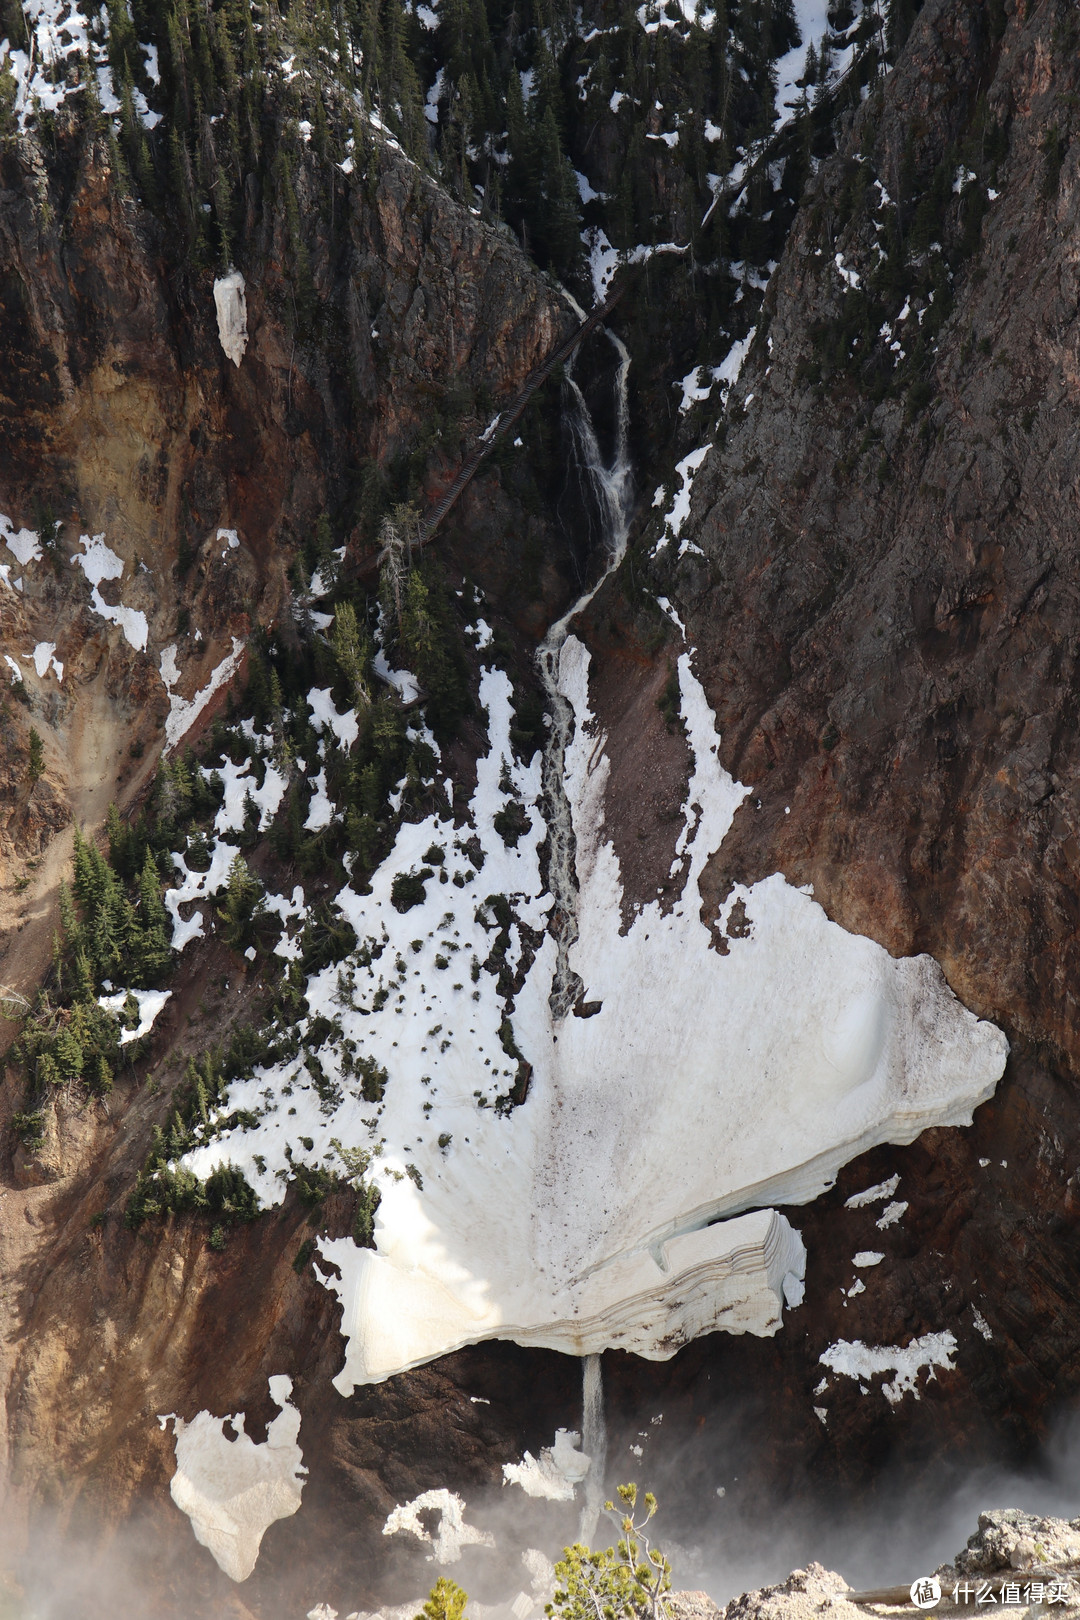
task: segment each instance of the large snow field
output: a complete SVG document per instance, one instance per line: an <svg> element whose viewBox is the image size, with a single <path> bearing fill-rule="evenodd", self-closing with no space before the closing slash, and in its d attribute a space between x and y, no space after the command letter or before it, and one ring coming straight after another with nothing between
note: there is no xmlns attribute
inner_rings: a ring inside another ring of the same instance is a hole
<svg viewBox="0 0 1080 1620"><path fill-rule="evenodd" d="M682 897L665 912L658 900L641 906L623 933L620 864L603 825L607 746L588 707L588 652L572 635L562 649L558 684L576 712L565 772L577 843L578 935L569 962L585 984L583 1015L554 1021L548 1002L556 956L541 873L540 764L520 765L510 750L511 685L502 671L484 670L479 691L490 733L466 829L434 816L405 826L365 896L348 885L336 900L361 942L351 959L313 975L306 989L311 1014L333 1022L317 1052L234 1085L220 1117L240 1108L260 1114L258 1127L211 1138L184 1161L202 1177L227 1160L241 1167L265 1203L278 1203L295 1164L345 1169L349 1149L366 1149L381 1196L372 1251L347 1238L320 1242L324 1281L343 1298L346 1361L335 1383L345 1393L478 1339L501 1337L586 1355L614 1344L659 1359L704 1330L776 1332L783 1304L801 1299L804 1255L800 1237L770 1203L806 1203L828 1187L845 1161L877 1142L908 1142L930 1124L966 1122L1002 1074L1006 1039L960 1006L929 957L894 960L882 948L831 923L812 897L777 875L730 893L713 930L701 918L700 876L748 791L719 766L716 725L687 653L679 661L681 712L694 760L674 870ZM516 795L532 822L515 847L506 847L493 818ZM533 1069L527 1101L502 1113L493 1106L516 1082L517 1050ZM403 912L394 906L394 878L413 873L424 898ZM517 986L498 983L497 939ZM740 900L746 921L726 932Z"/></svg>

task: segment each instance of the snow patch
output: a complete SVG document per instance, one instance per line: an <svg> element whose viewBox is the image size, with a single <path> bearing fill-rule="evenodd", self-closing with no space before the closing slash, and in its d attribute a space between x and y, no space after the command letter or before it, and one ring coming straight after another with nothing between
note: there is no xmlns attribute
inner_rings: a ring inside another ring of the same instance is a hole
<svg viewBox="0 0 1080 1620"><path fill-rule="evenodd" d="M516 1484L530 1497L558 1501L574 1500L576 1485L584 1481L591 1465L591 1458L580 1450L580 1436L577 1432L558 1429L552 1446L542 1448L538 1461L526 1449L521 1464L508 1463L503 1465L504 1484Z"/></svg>
<svg viewBox="0 0 1080 1620"><path fill-rule="evenodd" d="M310 803L308 815L304 823L305 830L318 831L329 825L333 819L335 807L328 794L325 766L318 774L313 783L314 791Z"/></svg>
<svg viewBox="0 0 1080 1620"><path fill-rule="evenodd" d="M444 1488L425 1491L408 1503L397 1507L387 1517L382 1533L387 1536L404 1532L433 1547L427 1559L441 1565L458 1562L463 1547L470 1545L495 1547L494 1535L464 1523L465 1502L461 1497ZM424 1510L437 1510L440 1515L439 1528L433 1537L419 1517Z"/></svg>
<svg viewBox="0 0 1080 1620"><path fill-rule="evenodd" d="M237 269L230 269L225 276L214 281L213 290L217 318L219 339L226 357L239 367L243 358L248 341L245 284L243 275Z"/></svg>
<svg viewBox="0 0 1080 1620"><path fill-rule="evenodd" d="M857 1209L878 1201L882 1201L892 1196L897 1190L900 1179L898 1174L885 1181L869 1188L848 1198L845 1202L844 1207L850 1209Z"/></svg>
<svg viewBox="0 0 1080 1620"><path fill-rule="evenodd" d="M685 537L681 538L683 525L689 515L692 489L694 477L711 449L711 444L707 444L685 455L676 465L675 470L680 480L680 486L675 495L672 507L665 517L665 529L655 548L654 555L658 555L673 539L680 539L679 558L691 549L700 554L700 550Z"/></svg>
<svg viewBox="0 0 1080 1620"><path fill-rule="evenodd" d="M172 948L181 952L190 940L205 935L203 912L196 910L190 918L185 919L180 916L180 907L198 898L208 898L217 894L225 887L231 862L240 850L219 839L212 849L210 867L205 873L189 872L183 855L173 852L173 864L183 880L177 887L166 890L163 897L165 906L173 921Z"/></svg>
<svg viewBox="0 0 1080 1620"><path fill-rule="evenodd" d="M223 763L215 767L224 784L224 800L215 817L214 830L219 835L232 831L237 832L243 830L249 799L259 810L258 831L265 831L270 825L288 788L287 778L271 763L266 761L264 779L261 788L250 774L251 760L246 758L238 767L226 758ZM203 769L206 776L213 774Z"/></svg>
<svg viewBox="0 0 1080 1620"><path fill-rule="evenodd" d="M921 1398L917 1383L918 1372L925 1370L929 1381L935 1378L935 1369L953 1370L957 1341L951 1330L918 1337L905 1347L887 1346L873 1348L860 1341L839 1341L821 1354L818 1360L835 1374L864 1381L892 1372L897 1375L893 1380L882 1385L882 1392L891 1405L899 1403L905 1394L912 1393L917 1401Z"/></svg>
<svg viewBox="0 0 1080 1620"><path fill-rule="evenodd" d="M50 642L39 642L35 647L32 655L38 679L44 679L51 666L55 672L58 682L63 681L64 664L55 658L56 643Z"/></svg>
<svg viewBox="0 0 1080 1620"><path fill-rule="evenodd" d="M156 1019L172 995L172 991L131 989L121 989L112 994L98 998L98 1005L105 1010L119 1014L123 1013L129 996L135 999L138 1011L138 1025L133 1029L125 1029L120 1038L120 1046L134 1042L149 1033Z"/></svg>
<svg viewBox="0 0 1080 1620"><path fill-rule="evenodd" d="M239 638L232 637L232 650L214 669L206 686L189 699L182 698L170 690L179 678L176 660L176 649L172 645L162 653L160 667L162 679L170 694L170 711L165 723L166 742L164 752L169 753L191 728L217 691L226 685L238 668L244 646Z"/></svg>
<svg viewBox="0 0 1080 1620"><path fill-rule="evenodd" d="M15 530L11 521L7 516L0 514L0 538L24 568L31 562L40 560L42 552L37 532L26 528Z"/></svg>
<svg viewBox="0 0 1080 1620"><path fill-rule="evenodd" d="M82 534L79 542L85 549L72 555L71 562L80 568L91 587L91 604L94 611L107 621L119 626L129 644L137 651L145 651L148 638L148 623L145 613L119 604L114 606L105 601L100 592L101 582L122 579L123 560L106 545L103 533L92 537Z"/></svg>
<svg viewBox="0 0 1080 1620"><path fill-rule="evenodd" d="M307 694L307 703L316 727L320 729L329 729L333 734L339 747L346 753L351 749L359 734L359 724L356 712L350 709L339 713L336 709L331 696L331 688L313 689Z"/></svg>
<svg viewBox="0 0 1080 1620"><path fill-rule="evenodd" d="M270 1393L279 1413L267 1426L267 1441L258 1445L244 1432L245 1414L241 1412L220 1419L202 1410L190 1424L173 1415L177 1467L169 1489L175 1504L189 1517L197 1541L208 1548L221 1569L235 1582L245 1581L255 1568L264 1532L274 1521L294 1515L300 1506L305 1473L302 1453L297 1443L302 1418L289 1399L293 1381L282 1374L268 1379ZM226 1421L237 1431L235 1440L224 1435ZM163 1428L169 1419L159 1419Z"/></svg>
<svg viewBox="0 0 1080 1620"><path fill-rule="evenodd" d="M342 1301L345 1364L334 1383L343 1394L471 1343L497 1337L582 1355L616 1346L660 1360L703 1331L774 1333L805 1272L802 1239L771 1205L809 1202L832 1184L841 1165L876 1143L912 1141L928 1124L967 1122L1001 1077L1007 1046L1003 1034L959 1005L931 958L895 959L871 940L846 933L779 874L733 889L718 912L702 916L702 877L748 791L721 767L715 719L687 652L678 659L680 711L693 761L676 847L675 892L638 907L627 922L618 855L605 831L606 738L589 706L589 652L571 635L559 652L557 690L570 707L564 773L575 850L579 928L567 964L583 985L576 1015L554 1018L550 1001L557 958L538 855L545 834L540 758L524 766L511 748L512 686L504 671L483 669L478 696L487 714L488 752L480 758L466 827L431 815L399 826L393 848L363 895L346 885L335 900L360 942L353 954L309 976L304 991L310 1014L336 1025L318 1048L319 1090L298 1057L232 1084L217 1121L240 1109L260 1115L256 1129L225 1128L182 1160L202 1179L227 1161L241 1169L265 1205L280 1204L292 1165L337 1165L340 1145L372 1155L364 1174L381 1192L371 1250L345 1239L320 1239L319 1251L341 1274L317 1273ZM494 823L512 802L525 829L509 845ZM357 1064L385 1071L377 1102L364 1095ZM502 965L518 987L499 989Z"/></svg>
<svg viewBox="0 0 1080 1620"><path fill-rule="evenodd" d="M417 702L420 696L420 689L416 677L410 671L391 669L385 654L380 646L373 657L372 666L377 676L397 691L403 703L410 704Z"/></svg>

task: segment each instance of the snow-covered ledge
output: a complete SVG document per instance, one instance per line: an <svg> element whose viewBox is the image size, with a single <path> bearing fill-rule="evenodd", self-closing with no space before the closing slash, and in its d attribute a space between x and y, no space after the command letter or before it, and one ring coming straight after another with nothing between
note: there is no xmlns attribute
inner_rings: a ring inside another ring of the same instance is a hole
<svg viewBox="0 0 1080 1620"><path fill-rule="evenodd" d="M322 1254L342 1268L342 1281L328 1275L325 1283L343 1300L342 1332L348 1341L345 1365L333 1382L342 1395L471 1343L494 1337L583 1356L614 1347L634 1351L649 1359L666 1359L689 1340L714 1329L770 1335L780 1326L786 1285L790 1303L802 1297L805 1251L798 1233L775 1211L763 1210L676 1237L661 1246L658 1259L640 1249L584 1276L566 1278L561 1289L543 1272L529 1276L529 1261L518 1268L516 1280L504 1273L486 1301L481 1301L474 1277L468 1290L453 1289L428 1266L413 1268L371 1251L358 1251L348 1238L321 1243Z"/></svg>
<svg viewBox="0 0 1080 1620"><path fill-rule="evenodd" d="M579 934L569 958L584 984L582 1015L554 1021L549 1003L557 949L547 934L510 1006L483 962L492 946L489 896L507 899L513 911L505 962L521 961L522 926L542 930L551 902L541 880L540 766L520 764L510 748L511 684L501 670L484 671L479 696L488 713L489 755L480 761L469 829L458 834L435 816L400 829L396 846L363 896L346 887L337 902L367 948L307 981L308 1006L343 1026L317 1054L341 1101L326 1106L299 1060L233 1087L222 1111L259 1110L259 1128L228 1133L185 1158L201 1176L226 1159L242 1167L266 1204L280 1202L288 1162L335 1164L336 1143L368 1149L381 1196L372 1251L343 1238L319 1246L342 1275L323 1279L342 1299L347 1353L336 1384L342 1394L481 1339L504 1338L581 1355L616 1346L660 1360L703 1331L775 1333L783 1307L802 1298L802 1239L769 1204L805 1204L828 1187L844 1163L876 1143L908 1143L930 1125L967 1123L1001 1078L1008 1042L958 1002L930 957L894 959L879 945L833 924L810 894L776 875L731 892L720 915L702 921L701 875L748 790L720 767L715 722L687 654L679 660L681 713L694 761L674 868L683 890L669 910L645 903L622 932L620 863L603 825L606 747L588 707L588 652L572 635L561 652L560 687L576 714L564 769L576 843ZM504 1017L533 1072L528 1099L503 1118L489 1105L510 1071L499 1034ZM402 914L391 903L394 878L424 866L430 845L444 847L447 883L430 874L423 901ZM386 1071L385 1096L375 1105L362 1100L342 1040ZM531 817L532 829L508 849L493 824L511 788ZM460 840L473 834L480 848L467 858Z"/></svg>

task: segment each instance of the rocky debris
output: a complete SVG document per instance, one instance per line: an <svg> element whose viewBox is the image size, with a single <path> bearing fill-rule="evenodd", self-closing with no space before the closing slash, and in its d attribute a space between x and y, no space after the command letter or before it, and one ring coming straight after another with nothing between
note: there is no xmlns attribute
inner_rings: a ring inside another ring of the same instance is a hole
<svg viewBox="0 0 1080 1620"><path fill-rule="evenodd" d="M690 1591L671 1591L664 1600L671 1620L718 1620L723 1612L706 1592L699 1590Z"/></svg>
<svg viewBox="0 0 1080 1620"><path fill-rule="evenodd" d="M854 1620L861 1614L903 1610L916 1613L904 1586L857 1592L849 1588L843 1577L813 1562L804 1570L795 1570L785 1581L732 1598L721 1611L705 1593L672 1593L669 1600L673 1620L793 1620L806 1620L825 1612L839 1620ZM974 1577L991 1577L1015 1571L1028 1573L1045 1569L1048 1581L1080 1563L1080 1521L1033 1515L1014 1509L988 1510L979 1514L978 1528L952 1562L934 1571L942 1589L942 1605L951 1608L951 1588ZM1073 1612L1078 1605L1074 1592L1066 1602L1054 1605L1055 1612Z"/></svg>
<svg viewBox="0 0 1080 1620"><path fill-rule="evenodd" d="M992 1574L1007 1570L1031 1570L1045 1564L1056 1569L1080 1565L1080 1518L1069 1521L1056 1518L1035 1516L1016 1509L1000 1509L980 1513L978 1529L955 1559L956 1572L963 1576Z"/></svg>
<svg viewBox="0 0 1080 1620"><path fill-rule="evenodd" d="M703 1594L674 1594L678 1597L705 1598L708 1608L674 1609L677 1620L711 1620L711 1616L719 1614L726 1620L808 1620L826 1613L838 1620L856 1620L863 1612L840 1595L848 1588L843 1577L813 1561L805 1569L793 1571L785 1581L732 1598L721 1611Z"/></svg>

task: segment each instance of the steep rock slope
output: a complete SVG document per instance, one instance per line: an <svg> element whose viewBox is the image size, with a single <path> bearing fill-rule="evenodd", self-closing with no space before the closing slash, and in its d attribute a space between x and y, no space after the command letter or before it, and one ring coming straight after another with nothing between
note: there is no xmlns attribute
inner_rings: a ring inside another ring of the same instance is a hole
<svg viewBox="0 0 1080 1620"><path fill-rule="evenodd" d="M930 951L964 1002L1005 1029L1014 1046L1005 1084L966 1133L931 1132L909 1150L869 1155L800 1224L808 1252L805 1330L767 1347L719 1342L687 1351L683 1390L710 1376L769 1414L758 1465L772 1479L873 1480L883 1446L901 1474L948 1453L969 1460L1027 1456L1078 1388L1076 1110L1076 538L1077 150L1074 134L1076 16L1070 6L927 0L896 69L863 105L838 152L811 181L719 432L703 416L684 430L692 493L645 534L652 578L699 650L728 768L753 789L702 885L707 911L774 870L812 888L829 915L900 953ZM630 772L612 777L606 816L625 846L659 852L638 866L640 895L665 882L668 854ZM889 1396L868 1370L946 1330L957 1348L917 1406ZM644 703L613 675L599 698L613 753L642 758ZM618 670L632 647L625 610L613 596L596 606L593 646ZM695 1449L699 1502L716 1467L704 1435ZM684 1411L719 1421L723 1402L679 1398ZM629 1412L642 1393L636 1368L622 1366ZM743 1473L750 1429L733 1415ZM655 713L646 726L670 750ZM873 1184L878 1196L844 1204Z"/></svg>
<svg viewBox="0 0 1080 1620"><path fill-rule="evenodd" d="M450 199L389 140L373 140L365 172L301 169L295 181L309 219L314 293L329 330L297 330L279 210L251 208L246 296L248 343L238 368L223 354L215 319L212 271L193 272L153 215L121 192L108 150L60 116L50 163L30 135L6 143L0 217L4 267L3 510L14 546L1 589L2 633L22 676L4 703L6 794L3 986L32 995L52 955L58 881L70 871L72 824L98 835L110 800L133 818L156 766L167 718L239 664L230 654L257 625L280 624L288 638L310 605L287 569L329 509L352 571L371 570L377 545L361 511L364 486L411 459L421 498L437 496L471 440L577 318L512 241ZM330 1569L335 1544L354 1582L372 1547L344 1533L359 1511L374 1536L397 1497L379 1475L388 1462L406 1477L417 1460L462 1478L491 1478L493 1456L521 1449L514 1400L490 1417L441 1373L415 1379L407 1392L347 1410L329 1384L338 1362L332 1300L293 1262L312 1230L304 1206L265 1227L245 1229L228 1257L208 1251L203 1227L175 1221L138 1235L124 1228L124 1206L186 1052L215 1044L252 1008L246 961L214 946L186 959L150 1060L167 1092L139 1090L126 1070L106 1100L69 1092L48 1104L40 1142L5 1137L4 1288L9 1314L4 1451L9 1483L6 1554L34 1586L50 1545L69 1594L85 1557L88 1603L172 1602L217 1613L233 1603L229 1583L209 1558L190 1575L191 1526L167 1498L174 1443L156 1425L156 1412L248 1409L251 1433L271 1414L265 1384L283 1365L308 1367L319 1395L304 1403L305 1442L326 1456L328 1475L312 1487ZM452 562L458 545L513 624L542 627L562 606L575 565L549 499L496 474L473 485L444 547ZM310 1607L308 1528L277 1558L268 1545L250 1602L286 1614ZM132 633L104 618L75 559L100 532L110 553L100 599L142 618ZM114 1557L102 1539L140 1516L143 1496L160 1558L141 1574L124 1538ZM8 1122L25 1107L23 1075L9 1067L3 1091ZM317 1211L330 1232L349 1230L352 1201ZM230 698L228 679L211 702L190 712L203 730ZM43 741L43 771L28 774L31 727ZM536 1401L534 1447L557 1422ZM59 663L39 670L31 649L49 641ZM26 551L21 524L46 538ZM444 1439L446 1401L459 1412Z"/></svg>
<svg viewBox="0 0 1080 1620"><path fill-rule="evenodd" d="M1005 1096L981 1110L972 1133L932 1133L903 1152L875 1149L814 1210L789 1210L810 1251L807 1301L769 1345L701 1340L661 1370L609 1356L618 1441L637 1447L645 1403L665 1404L677 1447L651 1446L649 1468L679 1467L681 1488L717 1503L717 1451L733 1393L748 1393L769 1419L738 1447L768 1481L814 1467L822 1478L872 1478L885 1435L901 1465L934 1463L946 1448L988 1449L1004 1434L1019 1448L1074 1375L1073 1208L1064 1178L1077 1133L1067 1095L1069 1042L1023 922L1024 967L1008 949L1009 918L1047 888L1030 851L1069 848L1040 831L1051 812L1022 804L1039 752L1017 720L1046 712L1043 612L1069 637L1039 553L1038 521L1064 532L1044 493L1066 477L1069 411L1064 350L1010 338L1033 443L1046 449L1031 487L1031 558L1013 579L982 506L1012 535L1006 432L995 411L993 298L1005 323L1044 306L1003 287L989 247L996 231L1030 232L1029 277L1053 239L1066 271L1070 169L1061 96L1069 16L951 2L927 4L894 74L856 118L843 152L821 170L778 272L724 434L697 474L689 520L651 564L657 532L635 547L624 575L632 612L608 589L594 611L595 705L611 741L607 823L642 894L675 904L673 821L690 767L685 742L656 706L678 646L660 612L640 599L643 578L685 619L732 776L754 789L700 887L712 917L732 886L782 871L791 882L811 882L830 917L898 952L931 951L968 1005L1001 1023L1019 1047ZM423 1551L381 1541L384 1515L423 1486L494 1484L500 1459L545 1442L578 1406L578 1367L543 1351L471 1350L343 1402L327 1388L341 1360L334 1307L299 1265L307 1217L294 1200L216 1252L183 1216L134 1234L123 1229L122 1207L163 1104L121 1089L103 1119L57 1109L58 1187L19 1193L8 1231L20 1350L7 1408L17 1475L43 1537L52 1511L92 1549L122 1522L147 1526L157 1551L146 1594L188 1612L303 1612L311 1563L321 1561L331 1602L424 1585ZM59 247L41 249L13 182L11 310L24 314L34 255L53 253L53 302L32 316L47 353L44 406L12 448L11 517L30 523L39 444L70 470L75 535L101 527L126 561L122 600L148 615L151 662L111 632L112 654L145 682L112 711L122 726L155 701L157 729L168 705L156 659L175 638L174 607L221 639L185 671L184 696L201 687L237 634L285 603L282 560L329 496L343 463L381 457L422 418L429 377L460 365L463 319L480 383L497 348L499 404L563 327L562 307L512 247L388 152L373 202L333 180L363 277L315 253L314 279L339 297L349 338L342 346L293 343L272 218L261 227L266 282L248 275L249 349L236 369L216 344L210 274L171 284L110 188L102 152L73 181L73 219L101 235L85 263L123 251L69 331L62 316L70 278ZM296 1368L308 1511L271 1527L255 1574L238 1597L201 1552L192 1576L190 1530L166 1499L173 1443L154 1422L157 1412L247 1411L251 1433L270 1417L267 1377ZM953 250L968 231L965 133L979 119L986 215L979 252L954 266L957 297L930 367L870 399L849 340L890 342L942 292L933 263L868 326L871 309L844 310L876 268L873 176L854 160L877 134L876 177L902 210L932 192ZM567 551L508 494L489 487L450 540L452 557L472 561L479 532L486 585L534 634L566 597ZM183 967L154 1052L168 1086L179 1054L229 1028L225 989L248 971L216 941ZM554 560L522 603L510 535L518 522L548 540ZM144 440L172 446L165 477L145 496ZM95 814L62 779L60 728L46 777L84 819ZM147 288L136 323L111 300L122 275ZM343 1238L353 1214L347 1197L323 1206L323 1233ZM131 584L136 550L161 580L144 602ZM986 136L981 92L998 124L1013 115L1007 153ZM711 434L706 406L686 423L688 452ZM36 1256L18 1226L24 1208L43 1220ZM953 435L969 493L948 483ZM166 577L183 540L190 586ZM30 350L12 348L9 375L30 376ZM348 542L359 566L374 549L363 532ZM73 341L105 311L95 348ZM1066 898L1049 940L1068 939ZM333 368L346 352L356 396ZM1052 734L1067 732L1066 689ZM731 942L751 925L728 916Z"/></svg>

